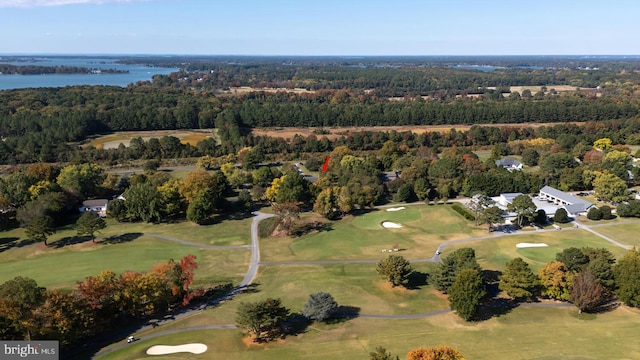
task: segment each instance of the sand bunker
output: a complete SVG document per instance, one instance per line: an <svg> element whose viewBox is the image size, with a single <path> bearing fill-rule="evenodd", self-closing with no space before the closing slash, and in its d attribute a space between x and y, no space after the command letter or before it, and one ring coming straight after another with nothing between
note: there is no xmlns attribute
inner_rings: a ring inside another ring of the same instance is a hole
<svg viewBox="0 0 640 360"><path fill-rule="evenodd" d="M200 343L192 343L186 344L173 346L161 345L156 345L149 348L146 352L149 355L163 355L184 352L188 352L194 354L199 354L204 353L207 349L207 345Z"/></svg>
<svg viewBox="0 0 640 360"><path fill-rule="evenodd" d="M393 208L389 208L385 211L392 212L403 210L406 208L404 207L397 207Z"/></svg>
<svg viewBox="0 0 640 360"><path fill-rule="evenodd" d="M548 245L544 243L519 243L515 245L518 248L524 248L541 247L547 247Z"/></svg>
<svg viewBox="0 0 640 360"><path fill-rule="evenodd" d="M402 228L402 225L395 223L387 221L384 222L383 221L381 225L385 228Z"/></svg>

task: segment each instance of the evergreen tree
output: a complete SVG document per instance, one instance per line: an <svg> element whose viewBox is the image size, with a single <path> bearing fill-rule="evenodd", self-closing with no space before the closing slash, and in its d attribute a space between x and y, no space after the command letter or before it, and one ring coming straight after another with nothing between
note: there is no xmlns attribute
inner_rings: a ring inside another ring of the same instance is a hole
<svg viewBox="0 0 640 360"><path fill-rule="evenodd" d="M468 321L472 319L476 315L481 299L485 296L486 291L479 272L473 269L465 269L460 272L451 286L449 290L449 300L451 309L455 311L459 316Z"/></svg>
<svg viewBox="0 0 640 360"><path fill-rule="evenodd" d="M394 356L384 348L382 347L376 347L375 352L370 352L369 356L369 360L400 360L398 356Z"/></svg>
<svg viewBox="0 0 640 360"><path fill-rule="evenodd" d="M640 250L634 249L626 253L624 257L618 262L614 268L615 283L617 288L615 293L618 298L628 306L640 307Z"/></svg>
<svg viewBox="0 0 640 360"><path fill-rule="evenodd" d="M393 286L404 285L408 282L408 279L413 270L410 264L403 256L397 255L389 255L387 258L379 261L376 268L377 273L392 283Z"/></svg>
<svg viewBox="0 0 640 360"><path fill-rule="evenodd" d="M433 274L433 280L435 288L446 294L460 272L466 269L472 269L480 272L481 269L475 257L475 250L471 248L460 248L442 259L439 269Z"/></svg>
<svg viewBox="0 0 640 360"><path fill-rule="evenodd" d="M45 245L47 245L47 240L48 236L55 233L55 227L53 219L47 215L38 215L29 222L26 227L25 232L28 239L38 242L44 242Z"/></svg>
<svg viewBox="0 0 640 360"><path fill-rule="evenodd" d="M528 265L523 259L518 257L508 262L502 275L500 278L499 289L506 292L511 297L517 300L531 298L537 285L537 278Z"/></svg>
<svg viewBox="0 0 640 360"><path fill-rule="evenodd" d="M283 306L280 299L269 298L261 301L246 303L240 303L236 312L236 322L238 326L252 334L255 341L269 340L281 332L281 324L289 316L289 309Z"/></svg>
<svg viewBox="0 0 640 360"><path fill-rule="evenodd" d="M106 221L97 214L93 212L87 211L82 214L78 219L76 223L77 234L80 236L83 235L89 235L94 243L95 241L95 233L102 229L106 228Z"/></svg>
<svg viewBox="0 0 640 360"><path fill-rule="evenodd" d="M309 295L309 299L302 309L302 315L311 320L324 321L328 320L334 315L338 308L338 305L332 295L326 292L317 292Z"/></svg>

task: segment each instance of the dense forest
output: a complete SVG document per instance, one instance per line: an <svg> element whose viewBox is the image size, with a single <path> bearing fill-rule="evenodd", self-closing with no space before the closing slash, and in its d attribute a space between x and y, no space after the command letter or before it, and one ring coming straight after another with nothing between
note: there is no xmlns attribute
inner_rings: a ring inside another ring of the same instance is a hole
<svg viewBox="0 0 640 360"><path fill-rule="evenodd" d="M267 153L288 147L290 153L299 151L272 139L253 139L249 129L257 127L312 127L426 125L522 124L530 123L615 122L600 127L604 129L627 128L626 132L591 135L587 141L593 141L594 136L605 135L626 143L636 144L634 131L639 113L640 76L638 59L508 57L376 58L255 58L249 57L177 58L141 58L121 59L150 65L179 66L184 70L125 87L87 86L24 89L0 91L0 164L78 160L79 144L93 135L125 130L217 129L220 147L212 153L218 154L259 143L276 145L264 146ZM481 140L474 134L471 139L454 143L491 145L508 138L491 136ZM202 156L213 152L188 148L174 156ZM461 68L466 65L492 65L492 72ZM523 139L538 131L523 131L508 139ZM538 86L536 90L511 91L511 86ZM236 92L230 90L240 86L251 87L250 91ZM572 91L558 91L553 87L570 86ZM113 154L97 156L116 159L121 157ZM305 91L286 91L302 87ZM557 136L570 136L571 131ZM375 150L375 145L363 146ZM448 145L431 141L440 146Z"/></svg>

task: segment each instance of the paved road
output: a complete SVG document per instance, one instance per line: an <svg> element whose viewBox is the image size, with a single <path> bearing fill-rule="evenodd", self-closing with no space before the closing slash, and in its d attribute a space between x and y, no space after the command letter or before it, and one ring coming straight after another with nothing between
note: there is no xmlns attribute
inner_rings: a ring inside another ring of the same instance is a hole
<svg viewBox="0 0 640 360"><path fill-rule="evenodd" d="M210 245L191 242L158 234L145 234L145 235L196 247L218 249L241 248L249 248L251 251L251 259L249 267L242 282L226 296L194 308L188 309L170 319L171 322L194 314L207 308L218 304L232 298L247 287L255 278L258 269L260 256L259 252L258 233L258 226L260 221L267 218L273 217L275 215L258 212L254 212L251 227L251 245L223 246ZM164 335L186 331L208 329L234 329L236 325L210 325L208 326L175 329L144 336L144 340ZM95 354L91 359L96 359L106 354L117 350L126 346L128 343L124 342L110 347ZM139 328L135 333L141 333L152 329L169 320L164 320Z"/></svg>
<svg viewBox="0 0 640 360"><path fill-rule="evenodd" d="M253 212L254 215L251 226L251 260L249 268L244 278L238 287L243 288L251 284L255 278L258 270L260 257L259 244L259 235L258 228L259 222L263 220L275 216L272 214L267 214L259 212Z"/></svg>

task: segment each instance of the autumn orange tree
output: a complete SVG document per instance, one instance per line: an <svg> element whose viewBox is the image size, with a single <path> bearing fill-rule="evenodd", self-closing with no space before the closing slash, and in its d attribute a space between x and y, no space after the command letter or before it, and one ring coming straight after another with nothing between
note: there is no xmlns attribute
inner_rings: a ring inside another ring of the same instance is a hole
<svg viewBox="0 0 640 360"><path fill-rule="evenodd" d="M76 289L68 294L55 290L50 291L38 286L34 279L18 277L0 285L0 338L16 340L29 339L44 339L59 340L64 347L101 332L107 331L131 319L142 319L151 314L164 313L175 305L187 305L197 293L190 288L194 281L194 272L197 268L196 256L188 254L178 262L173 260L154 266L151 272L141 273L128 271L118 275L112 271L105 270L78 283Z"/></svg>
<svg viewBox="0 0 640 360"><path fill-rule="evenodd" d="M440 346L425 348L418 348L410 351L407 355L407 360L464 360L464 358L458 350L445 345L438 345Z"/></svg>

